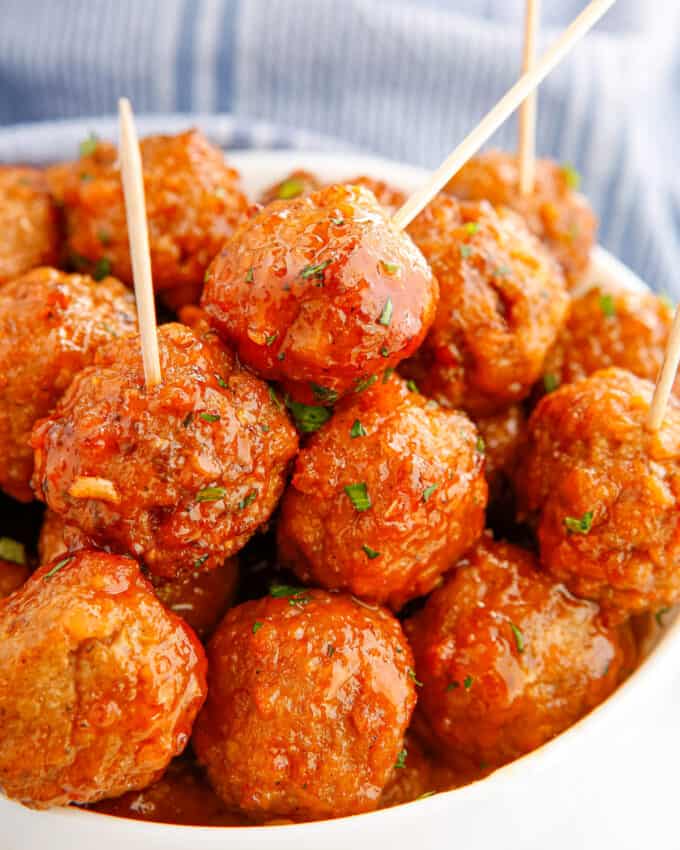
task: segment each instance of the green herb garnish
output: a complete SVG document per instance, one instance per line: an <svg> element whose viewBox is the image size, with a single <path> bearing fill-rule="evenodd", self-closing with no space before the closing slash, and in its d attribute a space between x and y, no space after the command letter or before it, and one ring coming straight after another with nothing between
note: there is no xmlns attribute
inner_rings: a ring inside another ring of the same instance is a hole
<svg viewBox="0 0 680 850"><path fill-rule="evenodd" d="M96 263L93 271L92 276L96 281L99 281L110 275L111 271L111 264L109 259L105 257L101 257Z"/></svg>
<svg viewBox="0 0 680 850"><path fill-rule="evenodd" d="M383 375L382 383L385 384L388 382L394 372L395 371L393 367L389 367L384 370Z"/></svg>
<svg viewBox="0 0 680 850"><path fill-rule="evenodd" d="M485 453L486 446L483 438L480 434L477 438L475 445L475 449L478 453L483 454Z"/></svg>
<svg viewBox="0 0 680 850"><path fill-rule="evenodd" d="M613 318L616 314L616 307L614 297L610 294L603 294L599 300L600 309L603 315L608 318Z"/></svg>
<svg viewBox="0 0 680 850"><path fill-rule="evenodd" d="M287 200L297 197L304 192L304 183L295 177L284 180L279 186L277 194L278 199Z"/></svg>
<svg viewBox="0 0 680 850"><path fill-rule="evenodd" d="M374 384L377 380L378 376L374 374L367 377L358 381L353 392L360 393L367 389Z"/></svg>
<svg viewBox="0 0 680 850"><path fill-rule="evenodd" d="M423 683L417 679L415 671L411 668L409 667L407 671L407 675L412 679L417 687L422 687Z"/></svg>
<svg viewBox="0 0 680 850"><path fill-rule="evenodd" d="M414 380L408 380L406 383L407 389L412 392L417 393L419 392L417 385Z"/></svg>
<svg viewBox="0 0 680 850"><path fill-rule="evenodd" d="M315 278L322 279L324 271L330 264L331 260L327 260L320 263L311 265L304 267L300 273L300 276L304 279Z"/></svg>
<svg viewBox="0 0 680 850"><path fill-rule="evenodd" d="M306 433L312 433L318 430L332 415L332 409L322 406L306 405L295 401L286 396L285 402L293 417L296 425L301 432Z"/></svg>
<svg viewBox="0 0 680 850"><path fill-rule="evenodd" d="M366 483L362 482L344 486L344 491L350 499L355 509L360 512L368 510L372 504L367 489Z"/></svg>
<svg viewBox="0 0 680 850"><path fill-rule="evenodd" d="M332 404L336 402L338 398L338 393L334 390L315 383L311 383L311 389L315 397L321 401L324 401Z"/></svg>
<svg viewBox="0 0 680 850"><path fill-rule="evenodd" d="M385 326L389 326L392 318L393 312L393 302L389 296L386 301L378 321L381 325Z"/></svg>
<svg viewBox="0 0 680 850"><path fill-rule="evenodd" d="M439 487L439 483L435 483L427 487L423 492L422 496L422 500L425 504Z"/></svg>
<svg viewBox="0 0 680 850"><path fill-rule="evenodd" d="M472 253L472 246L465 244L460 244L459 249L462 258L468 258Z"/></svg>
<svg viewBox="0 0 680 850"><path fill-rule="evenodd" d="M335 648L332 644L328 644L327 647L327 655L328 657L332 657L335 652Z"/></svg>
<svg viewBox="0 0 680 850"><path fill-rule="evenodd" d="M379 557L381 553L373 549L366 544L362 545L362 549L369 559L371 560L375 559Z"/></svg>
<svg viewBox="0 0 680 850"><path fill-rule="evenodd" d="M466 676L463 683L465 690L470 690L471 687L473 682L473 678L469 675L467 676Z"/></svg>
<svg viewBox="0 0 680 850"><path fill-rule="evenodd" d="M199 418L206 422L211 423L216 422L220 420L220 416L216 414L204 413L200 413Z"/></svg>
<svg viewBox="0 0 680 850"><path fill-rule="evenodd" d="M571 164L566 163L561 166L561 171L569 188L573 190L578 190L581 180L581 175Z"/></svg>
<svg viewBox="0 0 680 850"><path fill-rule="evenodd" d="M350 434L351 438L356 439L354 438L362 437L367 435L366 431L360 420L356 419L353 424L350 430Z"/></svg>
<svg viewBox="0 0 680 850"><path fill-rule="evenodd" d="M258 491L255 489L246 495L243 499L238 502L237 507L239 510L243 510L249 506L257 497Z"/></svg>
<svg viewBox="0 0 680 850"><path fill-rule="evenodd" d="M406 760L408 752L406 748L403 748L398 754L397 759L395 763L395 768L402 769L406 767Z"/></svg>
<svg viewBox="0 0 680 850"><path fill-rule="evenodd" d="M228 386L226 382L220 375L216 374L215 373L215 378L217 382L220 387L226 389Z"/></svg>
<svg viewBox="0 0 680 850"><path fill-rule="evenodd" d="M546 393L550 393L557 389L560 383L558 378L555 374L551 373L546 373L543 377L543 382Z"/></svg>
<svg viewBox="0 0 680 850"><path fill-rule="evenodd" d="M473 235L478 232L479 228L479 224L476 222L469 222L464 225L465 230L468 234Z"/></svg>
<svg viewBox="0 0 680 850"><path fill-rule="evenodd" d="M283 404L281 400L272 386L268 386L268 391L270 399L275 406L280 410L283 410Z"/></svg>
<svg viewBox="0 0 680 850"><path fill-rule="evenodd" d="M255 621L253 624L252 629L252 633L255 634L261 629L264 624L263 622L259 621Z"/></svg>
<svg viewBox="0 0 680 850"><path fill-rule="evenodd" d="M98 137L92 132L85 140L80 143L79 148L79 152L81 157L91 156L96 151L98 144Z"/></svg>
<svg viewBox="0 0 680 850"><path fill-rule="evenodd" d="M278 330L271 335L269 335L265 336L265 342L266 346L270 346L275 342L278 337Z"/></svg>
<svg viewBox="0 0 680 850"><path fill-rule="evenodd" d="M8 537L0 537L0 560L4 560L15 564L26 565L26 555L24 545L18 541Z"/></svg>
<svg viewBox="0 0 680 850"><path fill-rule="evenodd" d="M45 574L44 579L45 581L50 579L75 558L71 555L66 557L61 560Z"/></svg>
<svg viewBox="0 0 680 850"><path fill-rule="evenodd" d="M218 501L224 498L227 494L226 488L219 486L212 486L201 489L196 495L195 500L197 502L205 502Z"/></svg>
<svg viewBox="0 0 680 850"><path fill-rule="evenodd" d="M385 262L383 261L382 265L389 275L394 275L399 271L400 267L398 264Z"/></svg>
<svg viewBox="0 0 680 850"><path fill-rule="evenodd" d="M581 518L567 517L564 519L564 523L569 532L580 534L588 534L592 527L593 517L593 513L589 511L585 513Z"/></svg>
<svg viewBox="0 0 680 850"><path fill-rule="evenodd" d="M514 623L510 622L510 626L515 640L515 644L518 652L520 653L524 652L525 646L525 642L523 634L520 630Z"/></svg>
<svg viewBox="0 0 680 850"><path fill-rule="evenodd" d="M671 610L669 607L664 607L660 609L655 613L655 619L659 627L664 627L663 619L664 615Z"/></svg>
<svg viewBox="0 0 680 850"><path fill-rule="evenodd" d="M249 283L253 283L254 279L254 268L251 266L247 271L245 277L245 282Z"/></svg>
<svg viewBox="0 0 680 850"><path fill-rule="evenodd" d="M209 557L209 553L206 553L195 560L193 566L194 569L199 569L207 561Z"/></svg>
<svg viewBox="0 0 680 850"><path fill-rule="evenodd" d="M272 598L288 598L290 605L297 605L302 606L308 604L311 600L308 589L287 585L271 584L269 593Z"/></svg>

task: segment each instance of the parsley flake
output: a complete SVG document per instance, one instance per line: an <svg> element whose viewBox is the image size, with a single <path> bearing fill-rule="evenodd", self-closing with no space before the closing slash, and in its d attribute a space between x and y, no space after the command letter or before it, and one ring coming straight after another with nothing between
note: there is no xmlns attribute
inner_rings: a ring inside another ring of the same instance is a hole
<svg viewBox="0 0 680 850"><path fill-rule="evenodd" d="M369 559L371 560L375 559L379 557L381 553L373 549L366 544L362 545L362 549Z"/></svg>
<svg viewBox="0 0 680 850"><path fill-rule="evenodd" d="M339 217L335 218L331 218L331 222L336 226L340 226L344 225L345 221L343 217Z"/></svg>
<svg viewBox="0 0 680 850"><path fill-rule="evenodd" d="M389 367L384 370L383 375L382 383L385 384L388 382L394 372L395 371L393 367Z"/></svg>
<svg viewBox="0 0 680 850"><path fill-rule="evenodd" d="M298 178L293 177L285 180L281 183L278 189L277 194L278 199L287 200L297 197L304 192L304 183Z"/></svg>
<svg viewBox="0 0 680 850"><path fill-rule="evenodd" d="M71 555L66 557L61 560L44 575L44 580L48 580L50 579L75 558Z"/></svg>
<svg viewBox="0 0 680 850"><path fill-rule="evenodd" d="M470 690L471 687L473 682L473 678L469 675L467 676L466 676L463 683L465 690Z"/></svg>
<svg viewBox="0 0 680 850"><path fill-rule="evenodd" d="M393 275L399 271L400 267L398 264L385 262L383 260L382 264L383 268L387 271L388 274Z"/></svg>
<svg viewBox="0 0 680 850"><path fill-rule="evenodd" d="M464 225L464 228L467 234L473 235L478 232L479 228L479 224L476 222L469 222Z"/></svg>
<svg viewBox="0 0 680 850"><path fill-rule="evenodd" d="M389 357L390 351L389 353L389 349L385 346L383 346L380 351L381 356L385 358Z"/></svg>
<svg viewBox="0 0 680 850"><path fill-rule="evenodd" d="M388 297L386 301L378 321L381 325L385 326L389 326L393 315L393 303L391 297Z"/></svg>
<svg viewBox="0 0 680 850"><path fill-rule="evenodd" d="M472 253L472 247L466 244L462 244L458 247L462 258L469 258Z"/></svg>
<svg viewBox="0 0 680 850"><path fill-rule="evenodd" d="M26 565L26 557L25 548L23 544L9 537L0 537L0 560L4 560L15 564Z"/></svg>
<svg viewBox="0 0 680 850"><path fill-rule="evenodd" d="M193 420L193 413L191 410L185 417L182 422L183 427L186 428L190 426Z"/></svg>
<svg viewBox="0 0 680 850"><path fill-rule="evenodd" d="M413 681L417 687L422 687L423 683L417 679L416 674L412 667L407 668L407 674Z"/></svg>
<svg viewBox="0 0 680 850"><path fill-rule="evenodd" d="M366 431L360 420L356 419L353 424L350 430L350 434L351 438L356 439L354 438L362 437L367 435Z"/></svg>
<svg viewBox="0 0 680 850"><path fill-rule="evenodd" d="M660 609L655 613L655 619L659 627L664 627L663 616L670 611L670 607L664 607Z"/></svg>
<svg viewBox="0 0 680 850"><path fill-rule="evenodd" d="M206 553L198 558L194 561L193 568L197 570L206 562L209 557L209 553Z"/></svg>
<svg viewBox="0 0 680 850"><path fill-rule="evenodd" d="M93 155L97 148L98 144L98 137L92 132L88 137L80 143L79 148L80 157L87 157Z"/></svg>
<svg viewBox="0 0 680 850"><path fill-rule="evenodd" d="M254 279L254 268L251 266L248 270L245 277L245 282L249 283L253 283Z"/></svg>
<svg viewBox="0 0 680 850"><path fill-rule="evenodd" d="M454 680L447 685L446 690L448 692L460 688L460 684L459 682Z"/></svg>
<svg viewBox="0 0 680 850"><path fill-rule="evenodd" d="M320 400L332 404L336 402L338 398L338 393L334 390L315 383L311 383L311 389L315 397Z"/></svg>
<svg viewBox="0 0 680 850"><path fill-rule="evenodd" d="M111 274L111 264L109 258L103 257L96 262L92 275L96 281L100 281Z"/></svg>
<svg viewBox="0 0 680 850"><path fill-rule="evenodd" d="M556 390L560 383L559 378L555 374L551 373L546 373L543 377L543 382L546 393L550 393Z"/></svg>
<svg viewBox="0 0 680 850"><path fill-rule="evenodd" d="M275 406L280 410L283 410L283 404L281 400L272 386L268 386L268 391L270 399Z"/></svg>
<svg viewBox="0 0 680 850"><path fill-rule="evenodd" d="M269 592L270 596L274 598L288 598L290 606L297 605L302 606L308 604L311 600L308 589L289 585L271 584Z"/></svg>
<svg viewBox="0 0 680 850"><path fill-rule="evenodd" d="M402 769L406 767L406 760L408 752L406 748L403 748L398 754L397 759L395 763L395 768Z"/></svg>
<svg viewBox="0 0 680 850"><path fill-rule="evenodd" d="M219 486L210 486L200 490L196 495L195 500L197 502L205 502L218 501L224 498L227 494L226 488Z"/></svg>
<svg viewBox="0 0 680 850"><path fill-rule="evenodd" d="M215 373L215 378L218 384L221 388L226 389L228 386L226 382L220 375L216 374Z"/></svg>
<svg viewBox="0 0 680 850"><path fill-rule="evenodd" d="M584 534L588 534L592 527L593 513L589 511L585 513L581 518L565 517L564 522L567 529L570 533Z"/></svg>
<svg viewBox="0 0 680 850"><path fill-rule="evenodd" d="M475 450L479 453L484 455L486 448L485 442L481 434L477 439L475 445Z"/></svg>
<svg viewBox="0 0 680 850"><path fill-rule="evenodd" d="M406 384L407 388L410 392L418 393L420 391L419 390L416 383L412 380L408 380Z"/></svg>
<svg viewBox="0 0 680 850"><path fill-rule="evenodd" d="M301 432L306 433L312 433L318 430L332 415L332 409L321 406L308 405L294 401L290 397L286 396L285 402L293 417L296 425Z"/></svg>
<svg viewBox="0 0 680 850"><path fill-rule="evenodd" d="M275 342L278 337L278 330L271 335L269 335L265 336L265 342L266 346L270 346Z"/></svg>
<svg viewBox="0 0 680 850"><path fill-rule="evenodd" d="M513 633L514 638L516 647L519 653L523 653L525 648L525 640L523 635L519 628L512 622L510 622L510 627Z"/></svg>
<svg viewBox="0 0 680 850"><path fill-rule="evenodd" d="M603 315L608 318L613 318L616 314L616 307L614 297L610 294L603 294L599 300L600 309Z"/></svg>
<svg viewBox="0 0 680 850"><path fill-rule="evenodd" d="M425 504L439 487L439 483L435 483L427 487L423 492L422 496L422 500Z"/></svg>
<svg viewBox="0 0 680 850"><path fill-rule="evenodd" d="M581 175L571 164L566 163L561 166L562 174L569 188L576 191L579 188L581 180Z"/></svg>
<svg viewBox="0 0 680 850"><path fill-rule="evenodd" d="M211 423L216 422L220 420L220 416L216 414L204 413L200 413L199 418L206 422Z"/></svg>
<svg viewBox="0 0 680 850"><path fill-rule="evenodd" d="M264 624L263 622L259 621L255 621L253 624L252 629L252 633L255 634L261 629Z"/></svg>
<svg viewBox="0 0 680 850"><path fill-rule="evenodd" d="M237 507L239 510L243 510L249 506L256 499L258 492L256 488L246 495L243 499L239 501Z"/></svg>
<svg viewBox="0 0 680 850"><path fill-rule="evenodd" d="M322 279L324 271L330 264L331 260L327 260L320 263L305 266L300 273L300 276L304 279L315 278Z"/></svg>
<svg viewBox="0 0 680 850"><path fill-rule="evenodd" d="M332 644L328 644L327 647L327 654L328 658L333 656L335 652L335 648Z"/></svg>
<svg viewBox="0 0 680 850"><path fill-rule="evenodd" d="M370 497L368 493L366 483L362 482L344 486L344 490L351 501L355 509L360 512L368 510L372 505Z"/></svg>
<svg viewBox="0 0 680 850"><path fill-rule="evenodd" d="M374 374L367 377L358 381L353 392L360 393L367 389L374 384L377 380L378 376Z"/></svg>
<svg viewBox="0 0 680 850"><path fill-rule="evenodd" d="M97 236L100 242L104 245L109 245L111 241L111 235L106 231L102 229L97 231Z"/></svg>

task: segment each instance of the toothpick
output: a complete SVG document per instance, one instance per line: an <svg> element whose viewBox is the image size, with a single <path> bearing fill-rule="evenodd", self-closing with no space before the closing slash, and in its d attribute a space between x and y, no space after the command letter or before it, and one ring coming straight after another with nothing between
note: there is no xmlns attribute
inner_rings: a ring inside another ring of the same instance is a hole
<svg viewBox="0 0 680 850"><path fill-rule="evenodd" d="M120 98L119 103L119 123L120 135L119 152L125 203L128 234L131 255L135 295L136 299L145 379L146 386L150 388L160 383L162 379L158 343L152 275L141 156L131 105L127 98Z"/></svg>
<svg viewBox="0 0 680 850"><path fill-rule="evenodd" d="M663 421L670 396L672 392L680 358L680 305L678 305L667 344L662 367L657 380L647 420L646 426L649 431L657 431L661 426Z"/></svg>
<svg viewBox="0 0 680 850"><path fill-rule="evenodd" d="M449 156L433 174L427 184L412 195L393 217L394 226L404 229L459 170L479 149L526 98L576 45L617 0L593 0L590 4L583 10L555 43L537 63L533 69L524 74L469 135Z"/></svg>
<svg viewBox="0 0 680 850"><path fill-rule="evenodd" d="M537 100L537 95L535 91L526 98L520 109L518 154L519 158L519 185L520 193L525 196L533 193L535 180L535 147ZM535 65L536 53L536 44L540 15L540 0L526 0L526 5L522 73L530 72Z"/></svg>

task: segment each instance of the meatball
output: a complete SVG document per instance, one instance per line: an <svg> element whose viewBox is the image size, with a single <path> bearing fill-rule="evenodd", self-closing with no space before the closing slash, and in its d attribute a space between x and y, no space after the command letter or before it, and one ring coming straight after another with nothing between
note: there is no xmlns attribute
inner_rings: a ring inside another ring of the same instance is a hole
<svg viewBox="0 0 680 850"><path fill-rule="evenodd" d="M337 410L332 420L313 436L297 458L292 480L282 500L278 534L279 558L304 582L350 591L363 599L380 602L398 610L409 600L432 590L443 574L483 532L487 494L482 447L473 424L461 413L445 410L412 390L395 375L385 383L379 382Z"/></svg>
<svg viewBox="0 0 680 850"><path fill-rule="evenodd" d="M0 243L0 285L21 275L38 266L57 263L59 249L59 235L56 208L50 196L43 172L32 168L0 166L0 232L2 236Z"/></svg>
<svg viewBox="0 0 680 850"><path fill-rule="evenodd" d="M30 482L33 469L33 454L30 444L31 429L36 421L49 413L77 373L92 362L96 351L102 344L136 329L134 298L120 282L108 277L98 283L86 276L70 275L48 268L39 268L0 288L0 487L15 498L27 502L33 498Z"/></svg>
<svg viewBox="0 0 680 850"><path fill-rule="evenodd" d="M562 166L550 160L537 160L534 191L526 197L519 192L519 167L516 155L495 151L489 151L470 159L448 184L446 190L460 199L472 201L487 200L495 206L507 206L521 214L532 232L545 243L560 264L570 285L578 281L587 268L597 229L597 220L587 201L577 190L580 177L570 166Z"/></svg>
<svg viewBox="0 0 680 850"><path fill-rule="evenodd" d="M248 201L240 189L237 172L226 164L221 150L213 145L196 129L173 136L149 136L141 141L141 148L154 287L159 290L199 285L209 264L248 209ZM132 273L120 170L116 148L111 144L91 139L81 144L81 157L76 162L53 167L48 173L52 190L65 210L70 258L78 270L107 269L126 283L132 284Z"/></svg>
<svg viewBox="0 0 680 850"><path fill-rule="evenodd" d="M209 698L195 725L193 747L215 790L229 807L259 821L280 817L307 821L374 810L399 754L416 698L411 653L398 621L381 608L370 608L350 596L274 585L270 596L231 608L208 645L209 668Z"/></svg>
<svg viewBox="0 0 680 850"><path fill-rule="evenodd" d="M663 424L658 432L649 432L645 427L654 385L621 369L608 369L563 387L543 398L530 417L527 451L516 475L521 512L535 515L542 565L579 596L599 601L607 607L629 613L653 610L680 602L680 404L672 398Z"/></svg>
<svg viewBox="0 0 680 850"><path fill-rule="evenodd" d="M485 472L489 488L490 500L498 498L513 479L517 463L526 439L527 424L525 415L520 405L513 405L499 413L476 419L475 423L483 442L486 462Z"/></svg>
<svg viewBox="0 0 680 850"><path fill-rule="evenodd" d="M91 802L145 787L160 777L170 760L186 747L194 719L206 696L206 663L202 647L189 628L161 605L133 559L85 550L41 567L22 588L0 604L0 715L3 719L3 733L0 737L0 787L8 796L35 807Z"/></svg>
<svg viewBox="0 0 680 850"><path fill-rule="evenodd" d="M439 287L423 257L406 235L392 226L370 191L358 187L332 186L304 198L274 202L239 228L209 269L201 303L223 338L235 347L242 361L263 377L281 382L296 402L331 404L340 396L350 393L386 368L392 368L418 348L434 317Z"/></svg>
<svg viewBox="0 0 680 850"><path fill-rule="evenodd" d="M153 574L170 579L219 566L243 545L272 512L283 490L287 468L297 449L296 434L277 398L269 394L266 385L240 368L228 350L221 345L212 331L200 336L184 325L168 324L158 328L163 382L154 388L146 388L137 337L131 337L100 352L95 365L80 372L51 416L38 423L33 434L36 463L34 490L64 520L66 542L70 549L71 528L95 545L139 557Z"/></svg>
<svg viewBox="0 0 680 850"><path fill-rule="evenodd" d="M650 292L640 292L607 288L599 286L572 300L569 317L544 365L543 387L549 392L561 384L570 383L587 376L600 369L613 366L626 369L641 378L655 381L662 363L673 317L673 309L666 301ZM676 394L680 396L680 378L675 385Z"/></svg>
<svg viewBox="0 0 680 850"><path fill-rule="evenodd" d="M449 406L463 408L474 416L485 416L502 410L526 397L542 372L543 362L566 317L568 300L563 277L552 258L515 213L506 209L493 209L487 202L460 204L452 198L440 195L410 224L410 233L429 261L440 283L441 297L434 323L421 349L405 370L426 394Z"/></svg>
<svg viewBox="0 0 680 850"><path fill-rule="evenodd" d="M131 791L116 799L107 799L93 805L92 809L104 814L131 819L174 824L201 826L238 826L247 825L243 817L229 813L219 797L214 793L196 765L185 756L172 762L161 779L143 790Z"/></svg>
<svg viewBox="0 0 680 850"><path fill-rule="evenodd" d="M632 646L630 635L603 624L597 604L576 599L563 587L541 573L533 555L526 550L485 537L459 564L445 584L431 595L424 608L404 625L414 653L418 681L422 683L418 693L417 728L430 738L438 753L456 769L463 771L500 766L540 746L581 718L615 689L631 656Z"/></svg>

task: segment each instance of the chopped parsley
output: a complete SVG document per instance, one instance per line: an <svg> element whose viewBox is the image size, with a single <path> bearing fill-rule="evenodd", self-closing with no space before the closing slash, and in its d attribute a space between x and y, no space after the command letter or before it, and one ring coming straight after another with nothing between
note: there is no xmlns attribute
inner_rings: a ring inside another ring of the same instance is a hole
<svg viewBox="0 0 680 850"><path fill-rule="evenodd" d="M99 240L103 245L107 245L111 243L111 238L110 234L106 231L102 229L97 231L97 236Z"/></svg>
<svg viewBox="0 0 680 850"><path fill-rule="evenodd" d="M410 379L410 380L407 381L406 385L409 391L411 392L418 393L419 391L417 385L414 381Z"/></svg>
<svg viewBox="0 0 680 850"><path fill-rule="evenodd" d="M510 627L512 631L514 638L516 647L518 652L520 653L524 652L525 646L525 640L523 635L519 628L512 622L510 622Z"/></svg>
<svg viewBox="0 0 680 850"><path fill-rule="evenodd" d="M471 687L473 682L473 678L469 675L467 676L466 676L463 683L465 690L470 690Z"/></svg>
<svg viewBox="0 0 680 850"><path fill-rule="evenodd" d="M599 300L600 309L603 315L608 318L613 318L616 314L616 307L614 297L610 294L603 294Z"/></svg>
<svg viewBox="0 0 680 850"><path fill-rule="evenodd" d="M473 235L478 232L479 228L479 224L476 222L469 222L464 225L465 230L469 235Z"/></svg>
<svg viewBox="0 0 680 850"><path fill-rule="evenodd" d="M462 258L468 258L472 253L472 247L466 244L462 244L458 247Z"/></svg>
<svg viewBox="0 0 680 850"><path fill-rule="evenodd" d="M402 769L406 767L406 760L408 753L407 748L403 748L398 754L397 759L395 763L395 768Z"/></svg>
<svg viewBox="0 0 680 850"><path fill-rule="evenodd" d="M360 512L368 510L372 505L370 497L368 493L366 483L362 482L344 486L344 490L351 501L355 509Z"/></svg>
<svg viewBox="0 0 680 850"><path fill-rule="evenodd" d="M389 367L384 370L383 375L382 383L384 384L388 382L394 372L395 371L393 367Z"/></svg>
<svg viewBox="0 0 680 850"><path fill-rule="evenodd" d="M484 454L486 449L486 445L484 440L481 435L476 439L475 449L479 454Z"/></svg>
<svg viewBox="0 0 680 850"><path fill-rule="evenodd" d="M391 297L388 297L386 301L378 321L381 325L385 326L389 326L393 315L393 303Z"/></svg>
<svg viewBox="0 0 680 850"><path fill-rule="evenodd" d="M183 420L182 424L184 428L186 428L190 426L193 420L193 413L191 410L185 417Z"/></svg>
<svg viewBox="0 0 680 850"><path fill-rule="evenodd" d="M195 500L197 502L203 502L218 501L224 498L227 494L226 488L219 486L210 486L200 490L196 495Z"/></svg>
<svg viewBox="0 0 680 850"><path fill-rule="evenodd" d="M44 580L48 580L50 579L75 558L71 555L66 557L61 560L44 575Z"/></svg>
<svg viewBox="0 0 680 850"><path fill-rule="evenodd" d="M259 621L255 621L253 624L252 629L252 633L255 634L261 629L264 624L263 622Z"/></svg>
<svg viewBox="0 0 680 850"><path fill-rule="evenodd" d="M571 533L584 534L588 534L592 527L593 517L593 513L589 511L585 513L581 518L567 517L563 520L567 530Z"/></svg>
<svg viewBox="0 0 680 850"><path fill-rule="evenodd" d="M0 537L0 560L4 560L15 564L26 565L26 557L25 548L23 544L9 537Z"/></svg>
<svg viewBox="0 0 680 850"><path fill-rule="evenodd" d="M422 687L423 683L417 679L416 674L413 668L409 667L407 671L407 675L411 678L417 687Z"/></svg>
<svg viewBox="0 0 680 850"><path fill-rule="evenodd" d="M335 218L331 218L331 222L336 226L340 226L344 225L345 221L343 217L339 217Z"/></svg>
<svg viewBox="0 0 680 850"><path fill-rule="evenodd" d="M669 607L664 607L660 609L655 613L655 619L659 627L664 627L663 616L671 610Z"/></svg>
<svg viewBox="0 0 680 850"><path fill-rule="evenodd" d="M278 199L287 200L297 197L304 192L304 184L300 179L293 177L285 180L279 186L277 194Z"/></svg>
<svg viewBox="0 0 680 850"><path fill-rule="evenodd" d="M460 684L459 682L454 680L447 685L446 690L448 692L455 690L460 688Z"/></svg>
<svg viewBox="0 0 680 850"><path fill-rule="evenodd" d="M216 422L220 420L220 416L216 414L206 413L200 413L199 418L206 422L211 423Z"/></svg>
<svg viewBox="0 0 680 850"><path fill-rule="evenodd" d="M425 504L439 487L439 483L435 483L427 487L423 492L422 496L422 500Z"/></svg>
<svg viewBox="0 0 680 850"><path fill-rule="evenodd" d="M375 559L379 557L381 553L373 549L366 544L362 545L362 549L369 559L371 560Z"/></svg>
<svg viewBox="0 0 680 850"><path fill-rule="evenodd" d="M215 373L215 378L217 382L220 387L226 389L228 386L226 382L220 375L216 374Z"/></svg>
<svg viewBox="0 0 680 850"><path fill-rule="evenodd" d="M551 373L546 373L543 377L543 382L546 393L550 393L556 390L560 383L559 378L555 374Z"/></svg>
<svg viewBox="0 0 680 850"><path fill-rule="evenodd" d="M194 569L199 569L206 562L209 557L209 553L206 553L195 560L193 566Z"/></svg>
<svg viewBox="0 0 680 850"><path fill-rule="evenodd" d="M256 499L258 492L256 489L254 489L246 495L243 499L239 501L237 507L239 510L243 510L249 506Z"/></svg>
<svg viewBox="0 0 680 850"><path fill-rule="evenodd" d="M568 187L574 190L578 190L581 180L581 175L571 164L566 163L561 166L561 170Z"/></svg>
<svg viewBox="0 0 680 850"><path fill-rule="evenodd" d="M381 356L385 358L389 357L390 351L389 353L389 349L385 346L383 346L380 351Z"/></svg>
<svg viewBox="0 0 680 850"><path fill-rule="evenodd" d="M85 140L80 143L79 148L80 157L87 157L92 155L96 151L98 144L98 137L92 132Z"/></svg>
<svg viewBox="0 0 680 850"><path fill-rule="evenodd" d="M399 271L400 267L398 264L385 262L383 261L382 265L389 275L394 275Z"/></svg>
<svg viewBox="0 0 680 850"><path fill-rule="evenodd" d="M423 800L432 796L436 794L437 792L433 790L434 791L428 791L423 793L416 798L418 800Z"/></svg>
<svg viewBox="0 0 680 850"><path fill-rule="evenodd" d="M249 283L253 283L254 279L254 268L251 266L246 273L245 280L245 282Z"/></svg>
<svg viewBox="0 0 680 850"><path fill-rule="evenodd" d="M351 438L356 439L354 438L362 437L367 435L366 431L360 420L356 419L353 424L350 430L350 434Z"/></svg>
<svg viewBox="0 0 680 850"><path fill-rule="evenodd" d="M292 415L296 425L301 432L306 433L312 433L316 431L332 417L332 409L321 406L308 405L294 401L290 397L286 396L285 402Z"/></svg>
<svg viewBox="0 0 680 850"><path fill-rule="evenodd" d="M374 374L367 377L358 381L353 392L360 393L367 389L374 384L377 380L378 376Z"/></svg>
<svg viewBox="0 0 680 850"><path fill-rule="evenodd" d="M335 653L335 649L334 645L328 643L327 648L327 655L328 657L332 657Z"/></svg>
<svg viewBox="0 0 680 850"><path fill-rule="evenodd" d="M319 400L332 404L336 402L338 398L338 393L334 390L315 383L311 383L311 389L315 397Z"/></svg>
<svg viewBox="0 0 680 850"><path fill-rule="evenodd" d="M99 281L110 275L111 271L111 264L109 258L103 257L96 262L92 275L95 280Z"/></svg>
<svg viewBox="0 0 680 850"><path fill-rule="evenodd" d="M275 342L278 337L278 330L271 335L269 335L265 336L265 342L266 346L270 346Z"/></svg>
<svg viewBox="0 0 680 850"><path fill-rule="evenodd" d="M281 400L272 386L268 386L268 391L270 399L275 406L280 410L283 410L283 404Z"/></svg>
<svg viewBox="0 0 680 850"><path fill-rule="evenodd" d="M304 279L308 279L313 278L322 279L325 269L329 266L331 262L329 259L320 263L305 266L300 273L300 276Z"/></svg>
<svg viewBox="0 0 680 850"><path fill-rule="evenodd" d="M288 598L290 606L302 606L307 604L312 600L307 589L289 585L272 584L270 587L270 596L274 598Z"/></svg>

